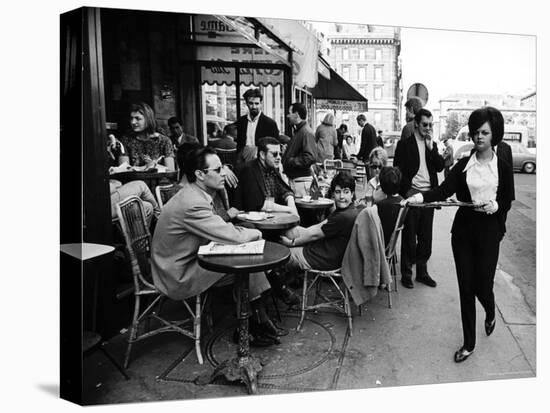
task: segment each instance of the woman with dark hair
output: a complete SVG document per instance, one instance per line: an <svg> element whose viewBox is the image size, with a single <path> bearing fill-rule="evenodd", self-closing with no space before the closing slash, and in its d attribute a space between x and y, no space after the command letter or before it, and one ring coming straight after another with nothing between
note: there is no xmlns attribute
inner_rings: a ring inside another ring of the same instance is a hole
<svg viewBox="0 0 550 413"><path fill-rule="evenodd" d="M175 171L173 146L169 138L157 132L157 125L154 113L150 106L145 103L140 103L136 104L132 104L130 110L130 123L131 131L129 135L121 137L121 142L127 152L118 158L118 165L126 162L133 166L147 166L154 167L157 163L162 162L169 171Z"/></svg>
<svg viewBox="0 0 550 413"><path fill-rule="evenodd" d="M472 202L476 207L459 207L452 226L451 244L457 273L464 341L462 346L454 355L455 362L461 362L467 359L474 350L476 342L476 311L475 298L477 297L485 311L485 331L487 336L491 335L495 327L495 302L493 290L494 277L499 254L499 244L505 233L506 212L510 209L513 196L513 172L511 166L496 155L494 148L502 140L504 132L504 120L500 111L492 107L484 107L473 111L468 120L469 135L474 143L474 150L471 155L458 161L440 186L430 191L417 194L406 200L411 203L441 201L456 193L457 199L464 202Z"/></svg>

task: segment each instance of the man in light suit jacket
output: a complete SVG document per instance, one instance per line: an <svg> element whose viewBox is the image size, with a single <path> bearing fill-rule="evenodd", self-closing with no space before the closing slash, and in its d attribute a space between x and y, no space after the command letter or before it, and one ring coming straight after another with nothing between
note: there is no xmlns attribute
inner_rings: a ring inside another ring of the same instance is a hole
<svg viewBox="0 0 550 413"><path fill-rule="evenodd" d="M220 159L212 148L193 149L185 163L185 172L188 182L165 206L158 220L152 241L151 262L154 284L162 293L175 300L181 300L194 296L203 292L226 276L220 273L207 270L199 265L197 255L199 247L212 241L229 244L242 243L261 239L262 235L259 230L236 226L226 221L214 211L213 199L217 191L224 188L224 169ZM271 288L263 272L250 277L249 289L253 315L258 315L258 320L251 320L252 345L264 346L276 343L277 333L263 330L267 322L270 328L272 323L267 316L261 300L261 293Z"/></svg>
<svg viewBox="0 0 550 413"><path fill-rule="evenodd" d="M400 195L406 198L418 192L425 192L436 187L438 183L437 173L442 171L444 167L444 159L439 153L436 143L432 140L433 122L432 113L425 109L420 109L415 116L415 134L399 141L396 148L394 160L394 165L400 169L402 175ZM416 263L416 280L432 287L436 287L436 281L432 279L427 270L427 263L431 255L432 247L433 208L411 208L407 215L402 235L401 256L401 282L407 288L413 288L412 273L412 265Z"/></svg>
<svg viewBox="0 0 550 413"><path fill-rule="evenodd" d="M239 153L238 162L251 160L255 156L256 152L255 148L259 139L267 136L279 138L279 130L275 121L262 113L261 108L262 108L263 96L259 89L249 89L244 93L243 97L246 103L248 110L248 114L240 117L237 121L237 127L238 129L236 142L237 144L237 152Z"/></svg>

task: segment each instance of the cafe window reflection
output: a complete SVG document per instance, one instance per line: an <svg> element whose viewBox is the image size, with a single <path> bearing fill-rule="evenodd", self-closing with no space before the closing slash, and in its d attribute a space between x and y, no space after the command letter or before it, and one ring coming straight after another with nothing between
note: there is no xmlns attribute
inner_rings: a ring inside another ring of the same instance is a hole
<svg viewBox="0 0 550 413"><path fill-rule="evenodd" d="M267 68L239 68L239 92L237 97L236 76L236 68L228 67L203 67L201 69L202 82L201 86L203 138L205 142L220 137L225 126L236 121L239 115L236 108L240 105L240 116L246 115L248 111L246 103L242 97L246 90L253 88L259 88L263 95L263 103L262 112L276 121L280 130L284 129L285 114L284 109L284 90L283 86L284 74L283 70Z"/></svg>

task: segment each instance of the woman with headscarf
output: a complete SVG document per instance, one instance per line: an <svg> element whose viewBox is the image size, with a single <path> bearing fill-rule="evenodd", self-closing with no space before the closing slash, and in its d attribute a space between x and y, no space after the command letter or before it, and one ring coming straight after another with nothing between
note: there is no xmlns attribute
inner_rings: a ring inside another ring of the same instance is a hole
<svg viewBox="0 0 550 413"><path fill-rule="evenodd" d="M330 113L327 113L322 122L317 128L315 133L315 137L318 155L317 156L317 162L323 163L325 159L334 159L334 155L335 147L338 145L337 134L334 124L334 115Z"/></svg>
<svg viewBox="0 0 550 413"><path fill-rule="evenodd" d="M500 111L492 107L483 107L472 112L468 121L469 136L474 141L474 149L470 155L458 161L440 186L430 191L414 195L407 200L411 203L441 201L456 193L457 200L464 202L472 202L474 207L461 206L456 213L451 232L451 242L458 280L464 344L454 353L454 361L458 363L464 361L473 353L476 342L476 296L482 305L486 313L484 326L487 337L493 333L496 321L493 285L499 253L499 245L505 233L506 214L510 208L513 197L513 172L511 166L496 155L494 148L502 141L504 132L504 119Z"/></svg>

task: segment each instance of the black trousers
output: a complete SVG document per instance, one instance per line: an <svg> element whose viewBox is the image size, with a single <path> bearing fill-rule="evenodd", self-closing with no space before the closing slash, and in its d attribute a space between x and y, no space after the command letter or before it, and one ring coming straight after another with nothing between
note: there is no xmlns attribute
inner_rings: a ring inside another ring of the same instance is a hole
<svg viewBox="0 0 550 413"><path fill-rule="evenodd" d="M494 277L498 260L500 242L502 235L495 216L471 211L460 221L460 225L454 225L451 240L457 275L459 290L461 315L465 348L470 351L474 349L476 342L476 311L475 298L477 297L486 312L486 321L494 320L495 316L495 300L493 290Z"/></svg>
<svg viewBox="0 0 550 413"><path fill-rule="evenodd" d="M405 224L402 232L401 245L401 272L402 278L412 278L412 265L416 264L416 275L421 276L427 274L427 264L432 252L432 236L434 209L430 208L411 207L408 211L405 220ZM411 197L416 191L406 195Z"/></svg>

